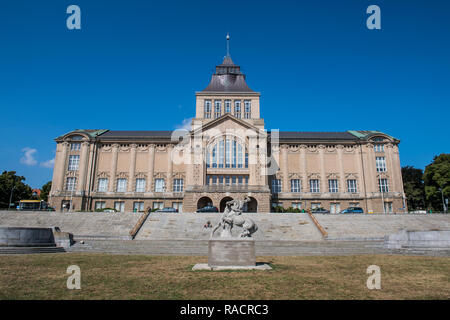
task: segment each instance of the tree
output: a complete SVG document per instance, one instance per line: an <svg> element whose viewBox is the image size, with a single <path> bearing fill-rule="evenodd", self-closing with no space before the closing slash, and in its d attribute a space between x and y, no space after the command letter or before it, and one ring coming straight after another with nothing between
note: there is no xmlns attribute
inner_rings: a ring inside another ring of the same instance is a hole
<svg viewBox="0 0 450 320"><path fill-rule="evenodd" d="M443 194L444 199L450 197L450 154L443 154L434 157L433 161L430 165L426 166L425 171L423 177L425 185L425 189L426 199L429 207L437 211L443 210L442 196L441 189Z"/></svg>
<svg viewBox="0 0 450 320"><path fill-rule="evenodd" d="M48 182L42 186L41 190L40 199L45 201L48 202L48 196L51 189L52 182L50 181Z"/></svg>
<svg viewBox="0 0 450 320"><path fill-rule="evenodd" d="M406 166L401 168L403 182L404 186L404 191L407 199L408 209L411 210L426 209L425 198L425 187L423 179L423 170L410 166Z"/></svg>
<svg viewBox="0 0 450 320"><path fill-rule="evenodd" d="M32 195L32 191L31 187L21 181L26 180L25 177L16 175L16 171L4 171L0 176L0 207L5 208L9 207L11 193L12 191L12 198L11 203L15 203L23 199L30 199Z"/></svg>

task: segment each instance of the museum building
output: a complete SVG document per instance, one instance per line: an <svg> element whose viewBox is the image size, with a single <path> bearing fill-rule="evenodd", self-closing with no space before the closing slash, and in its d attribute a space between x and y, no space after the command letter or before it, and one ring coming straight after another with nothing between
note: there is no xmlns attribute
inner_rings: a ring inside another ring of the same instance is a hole
<svg viewBox="0 0 450 320"><path fill-rule="evenodd" d="M207 205L213 205L223 211L226 201L233 199L243 199L246 195L251 199L245 210L249 212L269 212L278 206L303 209L321 207L336 213L350 206L362 207L365 212L406 212L398 146L400 141L384 133L375 131L315 132L267 131L260 113L260 93L250 89L246 82L246 77L227 53L222 63L217 66L208 86L203 90L196 93L196 107L190 130L153 131L75 130L56 138L56 152L49 203L59 211L72 206L72 210L92 211L105 208L113 208L121 212L141 212L150 208L174 207L180 212L193 212Z"/></svg>

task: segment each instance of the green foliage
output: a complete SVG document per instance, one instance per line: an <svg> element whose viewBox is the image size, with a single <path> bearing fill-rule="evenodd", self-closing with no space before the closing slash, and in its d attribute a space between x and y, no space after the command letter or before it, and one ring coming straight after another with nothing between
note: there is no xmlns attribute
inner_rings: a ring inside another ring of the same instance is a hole
<svg viewBox="0 0 450 320"><path fill-rule="evenodd" d="M411 211L426 208L425 199L425 187L423 179L423 170L415 168L411 166L406 166L401 168L403 182L404 186L404 191L407 199L408 209Z"/></svg>
<svg viewBox="0 0 450 320"><path fill-rule="evenodd" d="M442 154L435 157L433 161L430 165L426 166L423 178L425 185L425 193L428 206L430 209L439 210L443 210L442 193L444 198L450 198L450 154Z"/></svg>
<svg viewBox="0 0 450 320"><path fill-rule="evenodd" d="M42 186L41 190L40 199L46 201L47 203L48 199L48 196L50 192L52 183L50 180L49 182L48 182Z"/></svg>
<svg viewBox="0 0 450 320"><path fill-rule="evenodd" d="M16 203L20 200L30 199L32 195L32 191L31 187L24 183L25 177L16 175L16 171L4 171L0 176L0 208L8 208L12 189L14 188L13 192L12 203Z"/></svg>
<svg viewBox="0 0 450 320"><path fill-rule="evenodd" d="M273 208L273 212L278 213L300 213L301 211L300 209L291 207L287 208L285 208L281 206L278 206Z"/></svg>
<svg viewBox="0 0 450 320"><path fill-rule="evenodd" d="M99 209L96 209L95 212L99 212L110 211L116 212L116 210L112 208L103 208Z"/></svg>

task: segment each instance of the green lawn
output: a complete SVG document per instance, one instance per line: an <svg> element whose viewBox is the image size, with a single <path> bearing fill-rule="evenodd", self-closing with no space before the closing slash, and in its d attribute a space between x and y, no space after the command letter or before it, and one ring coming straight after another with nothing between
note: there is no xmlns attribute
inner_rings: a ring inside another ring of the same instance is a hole
<svg viewBox="0 0 450 320"><path fill-rule="evenodd" d="M191 271L192 266L197 263L207 262L207 257L194 257L94 254L65 254L21 255L0 255L0 299L450 299L450 258L434 257L381 255L302 257L261 257L257 261L270 263L274 269L270 271ZM366 270L369 265L378 265L381 269L381 290L368 290L366 286L367 277ZM70 290L65 286L69 275L65 272L69 265L78 265L81 269L81 290Z"/></svg>

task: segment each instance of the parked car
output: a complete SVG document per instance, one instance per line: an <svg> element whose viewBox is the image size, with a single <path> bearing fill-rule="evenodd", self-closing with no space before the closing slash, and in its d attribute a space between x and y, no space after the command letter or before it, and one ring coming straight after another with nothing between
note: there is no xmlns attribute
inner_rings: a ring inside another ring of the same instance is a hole
<svg viewBox="0 0 450 320"><path fill-rule="evenodd" d="M219 212L218 208L214 206L206 206L202 208L197 210L196 212L198 213L205 212Z"/></svg>
<svg viewBox="0 0 450 320"><path fill-rule="evenodd" d="M164 207L164 208L156 210L155 212L173 213L179 212L178 211L178 209L170 207Z"/></svg>
<svg viewBox="0 0 450 320"><path fill-rule="evenodd" d="M346 209L341 211L340 213L345 214L349 214L356 213L354 214L364 213L363 209L359 207L350 207Z"/></svg>
<svg viewBox="0 0 450 320"><path fill-rule="evenodd" d="M312 213L322 213L326 214L330 213L330 211L324 208L318 207L311 210Z"/></svg>

